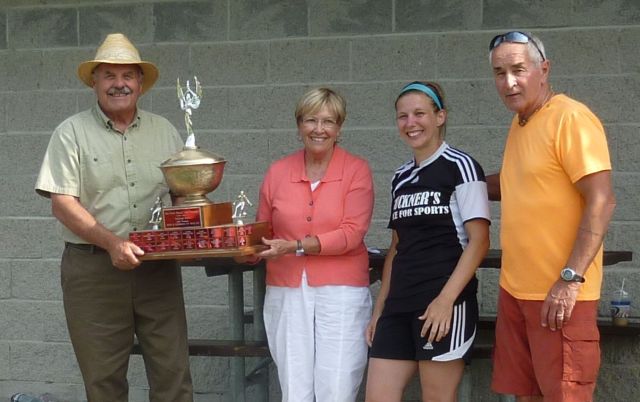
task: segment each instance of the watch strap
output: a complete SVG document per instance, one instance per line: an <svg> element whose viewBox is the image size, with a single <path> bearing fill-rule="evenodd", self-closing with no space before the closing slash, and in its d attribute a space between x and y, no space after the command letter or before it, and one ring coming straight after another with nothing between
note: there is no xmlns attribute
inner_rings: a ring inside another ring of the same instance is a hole
<svg viewBox="0 0 640 402"><path fill-rule="evenodd" d="M297 241L296 239L297 245L297 247L295 253L296 256L304 256L305 253L302 242L299 238Z"/></svg>

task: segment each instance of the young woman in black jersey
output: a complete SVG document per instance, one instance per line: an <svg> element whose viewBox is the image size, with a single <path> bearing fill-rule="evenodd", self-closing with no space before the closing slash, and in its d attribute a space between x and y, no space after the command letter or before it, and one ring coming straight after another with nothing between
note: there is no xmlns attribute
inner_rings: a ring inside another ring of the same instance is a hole
<svg viewBox="0 0 640 402"><path fill-rule="evenodd" d="M441 88L437 84L428 82L412 82L402 89L396 101L396 122L400 137L413 150L413 158L398 168L392 179L392 209L388 227L392 230L392 241L384 264L381 288L367 332L367 341L371 347L366 392L366 402L392 402L401 400L404 389L415 373L419 373L423 401L455 402L456 390L462 378L465 361L469 360L478 315L476 270L489 248L489 210L485 177L481 166L466 153L451 147L444 140L447 115Z"/></svg>

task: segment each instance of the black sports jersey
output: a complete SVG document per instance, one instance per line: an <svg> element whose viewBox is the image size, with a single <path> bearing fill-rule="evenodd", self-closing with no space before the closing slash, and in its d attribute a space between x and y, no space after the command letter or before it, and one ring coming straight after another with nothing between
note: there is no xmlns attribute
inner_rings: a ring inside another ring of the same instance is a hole
<svg viewBox="0 0 640 402"><path fill-rule="evenodd" d="M455 268L464 248L469 241L463 225L466 221L479 218L490 220L485 176L481 166L467 154L443 143L436 153L418 165L413 160L402 165L396 172L392 180L392 202L391 215L388 227L395 230L398 236L397 253L393 260L390 290L384 307L391 311L409 311L424 308L437 296ZM474 277L461 294L475 294L478 282Z"/></svg>

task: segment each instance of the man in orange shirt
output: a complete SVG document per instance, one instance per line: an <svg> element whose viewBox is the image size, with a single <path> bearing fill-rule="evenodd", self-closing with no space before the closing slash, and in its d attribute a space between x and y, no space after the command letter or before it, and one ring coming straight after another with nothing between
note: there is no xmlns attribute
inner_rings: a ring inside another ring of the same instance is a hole
<svg viewBox="0 0 640 402"><path fill-rule="evenodd" d="M602 242L615 206L611 182L611 167L604 128L596 116L584 105L562 94L554 94L548 81L550 66L541 41L526 32L510 32L496 36L490 43L491 62L497 91L507 108L515 113L507 139L500 174L487 177L490 200L502 200L501 229L502 263L492 387L496 392L516 395L518 401L591 402L600 362L599 336L596 319L602 279Z"/></svg>

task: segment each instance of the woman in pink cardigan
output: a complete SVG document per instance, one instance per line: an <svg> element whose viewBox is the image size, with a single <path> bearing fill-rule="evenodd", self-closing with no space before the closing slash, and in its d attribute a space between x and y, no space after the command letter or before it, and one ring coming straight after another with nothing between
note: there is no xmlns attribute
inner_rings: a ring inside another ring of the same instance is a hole
<svg viewBox="0 0 640 402"><path fill-rule="evenodd" d="M346 103L340 95L327 88L317 88L308 92L299 100L295 112L299 138L304 148L273 163L267 172L261 187L257 220L271 221L274 237L263 242L271 248L257 255L267 259L267 287L264 308L264 319L270 351L276 364L284 401L297 402L329 401L336 402L355 401L367 360L366 328L371 309L367 251L363 241L371 220L374 197L371 171L366 161L349 153L337 145L346 115Z"/></svg>

